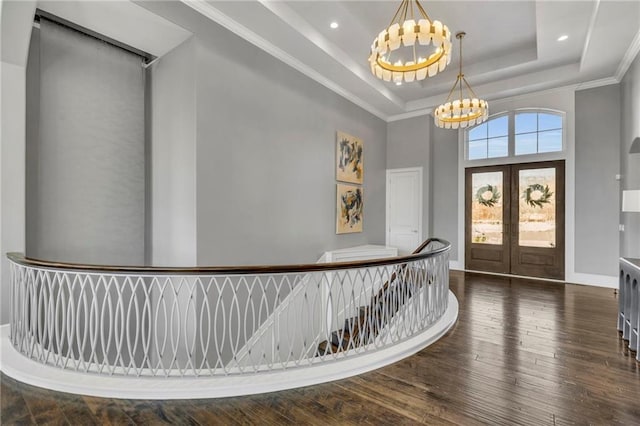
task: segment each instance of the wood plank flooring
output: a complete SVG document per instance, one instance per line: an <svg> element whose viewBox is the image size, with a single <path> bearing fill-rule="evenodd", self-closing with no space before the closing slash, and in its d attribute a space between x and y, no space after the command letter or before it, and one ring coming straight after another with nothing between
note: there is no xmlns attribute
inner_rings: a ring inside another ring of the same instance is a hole
<svg viewBox="0 0 640 426"><path fill-rule="evenodd" d="M506 424L547 425L579 424L640 425L640 367L616 330L617 296L610 289L456 272L451 272L451 288L461 304L458 323L443 339L414 356L374 372L327 384L261 395L213 400L155 401L104 399L53 392L22 384L2 374L0 423L4 425L23 424L67 424L80 425L103 424L164 424L209 425L253 424L268 425L295 424L423 424L446 425Z"/></svg>

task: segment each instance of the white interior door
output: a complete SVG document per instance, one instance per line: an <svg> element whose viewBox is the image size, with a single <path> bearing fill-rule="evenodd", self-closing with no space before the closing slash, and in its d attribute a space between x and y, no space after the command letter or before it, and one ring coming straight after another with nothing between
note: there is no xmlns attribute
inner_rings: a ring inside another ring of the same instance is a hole
<svg viewBox="0 0 640 426"><path fill-rule="evenodd" d="M396 247L401 255L410 253L418 247L422 241L422 168L408 168L387 170L386 181L386 199L387 203L386 214L386 245Z"/></svg>

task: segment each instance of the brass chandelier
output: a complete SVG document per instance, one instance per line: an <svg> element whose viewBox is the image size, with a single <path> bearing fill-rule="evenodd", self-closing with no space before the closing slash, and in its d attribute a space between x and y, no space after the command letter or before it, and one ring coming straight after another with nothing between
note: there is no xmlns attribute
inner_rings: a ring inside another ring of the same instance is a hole
<svg viewBox="0 0 640 426"><path fill-rule="evenodd" d="M488 117L488 104L485 100L479 99L467 81L462 71L462 40L466 33L460 31L456 36L460 43L460 55L459 72L456 80L449 94L445 103L437 107L434 112L435 126L442 128L451 129L463 128L484 122ZM455 100L451 101L451 97L458 87L459 98ZM467 97L463 98L463 82L467 90Z"/></svg>
<svg viewBox="0 0 640 426"><path fill-rule="evenodd" d="M372 43L369 61L372 74L385 81L393 81L397 83L424 80L427 76L431 77L444 70L450 62L451 36L450 29L439 21L432 21L418 0L403 0L387 28L381 31ZM419 51L423 47L431 44L435 47L433 53Z"/></svg>

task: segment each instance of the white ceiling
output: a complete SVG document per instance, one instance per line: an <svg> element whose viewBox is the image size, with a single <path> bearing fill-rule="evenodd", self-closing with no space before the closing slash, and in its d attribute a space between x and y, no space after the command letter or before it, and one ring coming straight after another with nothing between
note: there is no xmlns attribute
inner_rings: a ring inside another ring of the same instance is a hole
<svg viewBox="0 0 640 426"><path fill-rule="evenodd" d="M420 2L431 17L448 25L452 32L465 31L467 35L464 40L464 73L478 95L488 100L575 84L595 86L619 81L640 48L640 1L583 0L579 1L460 1L424 1ZM456 77L458 64L458 45L454 44L452 61L445 71L421 82L405 83L401 86L379 80L371 75L367 59L373 38L388 25L401 1L226 1L182 0L189 6L374 114L388 121L429 113L433 107L444 101ZM563 33L570 37L563 43L556 40ZM328 26L334 20L341 26L334 30Z"/></svg>

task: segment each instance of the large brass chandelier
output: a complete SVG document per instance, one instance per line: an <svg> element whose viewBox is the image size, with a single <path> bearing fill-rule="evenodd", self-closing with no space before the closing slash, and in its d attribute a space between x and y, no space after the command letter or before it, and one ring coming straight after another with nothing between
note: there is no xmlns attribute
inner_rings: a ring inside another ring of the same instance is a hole
<svg viewBox="0 0 640 426"><path fill-rule="evenodd" d="M427 76L431 77L444 70L450 62L451 36L450 29L439 21L432 21L418 0L403 0L391 21L388 27L380 32L373 42L369 59L371 71L375 76L385 81L393 81L397 83L424 80ZM427 48L431 43L434 47L432 54Z"/></svg>
<svg viewBox="0 0 640 426"><path fill-rule="evenodd" d="M462 39L466 34L463 32L458 32L455 37L460 41L460 55L459 72L456 80L449 94L445 103L437 107L434 112L435 125L441 128L452 129L463 128L481 123L488 118L488 103L484 100L478 98L465 78L462 72ZM458 99L451 101L452 94L455 92L458 87ZM463 97L464 91L463 82L467 90L467 97Z"/></svg>

